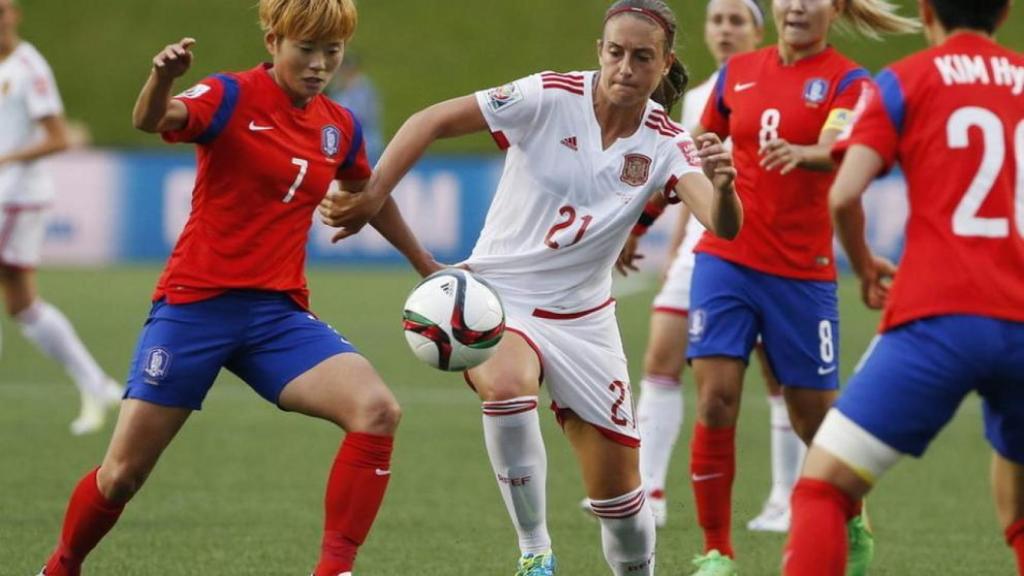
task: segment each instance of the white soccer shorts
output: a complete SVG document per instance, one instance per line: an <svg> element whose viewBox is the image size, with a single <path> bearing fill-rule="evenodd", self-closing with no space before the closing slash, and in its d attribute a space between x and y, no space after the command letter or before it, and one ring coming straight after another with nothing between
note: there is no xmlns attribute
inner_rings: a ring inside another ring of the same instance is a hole
<svg viewBox="0 0 1024 576"><path fill-rule="evenodd" d="M45 232L46 205L21 206L9 205L0 207L0 264L9 267L31 269L37 267L40 261L41 247Z"/></svg>

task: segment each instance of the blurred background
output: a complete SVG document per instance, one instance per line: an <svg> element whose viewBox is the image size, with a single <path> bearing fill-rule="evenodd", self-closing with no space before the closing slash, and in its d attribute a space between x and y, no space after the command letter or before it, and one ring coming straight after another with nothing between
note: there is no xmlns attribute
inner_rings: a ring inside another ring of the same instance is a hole
<svg viewBox="0 0 1024 576"><path fill-rule="evenodd" d="M247 69L266 59L254 0L23 0L22 37L36 45L52 66L69 116L90 145L46 161L60 189L47 229L40 291L66 312L101 365L118 378L124 377L157 274L187 217L195 170L193 150L131 129L130 111L156 51L186 35L197 38L194 68L178 85L182 90L211 72ZM331 231L315 223L309 246L314 309L357 344L394 388L405 410L389 498L361 558L361 573L397 576L509 574L516 557L514 539L483 451L478 400L464 388L460 377L429 370L407 352L400 328L401 302L417 279L383 240L368 231L336 247L327 242ZM322 488L340 433L327 424L281 415L226 372L113 533L91 557L91 573L104 575L307 574L318 544ZM377 122L383 143L409 115L427 105L543 70L593 69L606 1L582 0L445 0L361 0L359 31L349 47L358 64L331 90ZM101 459L110 432L72 439L66 430L77 409L77 393L61 370L29 345L4 317L0 378L0 574L34 574L56 538L68 493L76 480ZM1013 569L986 496L988 452L980 425L980 403L971 399L925 460L901 465L870 500L880 551L873 575L1009 574ZM487 135L439 143L405 180L395 195L422 241L440 260L453 262L467 255L475 240L502 167L502 158ZM735 489L735 531L744 575L776 574L783 537L745 532L741 526L758 511L769 487L768 409L757 371L752 369L738 438L740 470ZM597 528L576 506L582 493L575 462L552 419L543 417L550 461L549 519L565 576L605 575ZM686 469L694 396L686 373L687 419L670 476L670 523L659 535L659 566L670 574L683 574L699 544ZM671 217L667 215L646 238L646 274L616 286L620 321L634 382L639 381L650 304ZM898 256L907 205L898 173L875 185L868 202L871 241L884 253ZM874 333L878 317L860 306L857 282L845 275L840 282L844 381ZM676 50L697 85L715 68L702 40L704 2L671 0L681 26ZM837 46L873 72L925 44L917 35L874 41L838 35ZM1018 51L1024 49L1024 14L1019 4L998 38ZM916 11L910 1L900 0L907 14Z"/></svg>

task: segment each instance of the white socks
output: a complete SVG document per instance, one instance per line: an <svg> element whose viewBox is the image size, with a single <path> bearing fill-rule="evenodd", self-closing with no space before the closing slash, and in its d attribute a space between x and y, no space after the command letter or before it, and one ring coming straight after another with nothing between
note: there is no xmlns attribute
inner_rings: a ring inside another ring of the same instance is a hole
<svg viewBox="0 0 1024 576"><path fill-rule="evenodd" d="M602 541L605 558L615 576L642 576L654 574L654 558L656 537L654 518L646 502L644 489L642 486L629 493L609 500L591 500L592 511L600 520L602 531Z"/></svg>
<svg viewBox="0 0 1024 576"><path fill-rule="evenodd" d="M784 398L780 396L769 396L771 428L771 450L773 483L769 501L787 505L794 485L799 475L803 460L806 453L806 446L793 430Z"/></svg>
<svg viewBox="0 0 1024 576"><path fill-rule="evenodd" d="M546 523L546 478L547 464L546 453L541 434L537 409L538 401L537 396L525 396L503 401L483 402L483 427L487 451L509 514L517 530L520 549L523 554L538 554L551 550L551 542Z"/></svg>
<svg viewBox="0 0 1024 576"><path fill-rule="evenodd" d="M641 478L644 486L648 492L663 491L666 484L666 478L673 449L682 427L684 416L684 399L679 381L662 376L648 375L641 381L641 391L637 404L637 420L642 439L639 453Z"/></svg>
<svg viewBox="0 0 1024 576"><path fill-rule="evenodd" d="M69 321L59 310L41 299L37 299L27 308L14 316L14 320L19 324L25 337L32 342L45 354L61 363L80 391L98 398L105 398L106 375L83 345Z"/></svg>

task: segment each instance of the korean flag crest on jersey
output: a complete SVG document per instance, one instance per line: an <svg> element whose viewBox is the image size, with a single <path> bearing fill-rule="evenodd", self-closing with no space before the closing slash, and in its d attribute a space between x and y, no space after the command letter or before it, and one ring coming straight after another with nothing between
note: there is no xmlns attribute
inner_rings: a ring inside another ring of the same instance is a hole
<svg viewBox="0 0 1024 576"><path fill-rule="evenodd" d="M328 157L333 157L340 151L340 142L341 134L339 129L332 125L328 125L322 128L321 135L321 148L324 155Z"/></svg>
<svg viewBox="0 0 1024 576"><path fill-rule="evenodd" d="M641 154L626 154L624 157L623 167L620 176L620 180L628 185L636 187L641 186L646 183L649 177L650 168L652 161L650 158Z"/></svg>
<svg viewBox="0 0 1024 576"><path fill-rule="evenodd" d="M820 78L812 78L805 83L803 95L806 104L810 106L817 106L823 103L828 96L829 84L827 80Z"/></svg>
<svg viewBox="0 0 1024 576"><path fill-rule="evenodd" d="M146 382L153 385L157 385L159 380L163 379L167 375L171 359L171 355L166 349L159 347L155 347L150 349L146 355L145 365L143 371L147 377Z"/></svg>

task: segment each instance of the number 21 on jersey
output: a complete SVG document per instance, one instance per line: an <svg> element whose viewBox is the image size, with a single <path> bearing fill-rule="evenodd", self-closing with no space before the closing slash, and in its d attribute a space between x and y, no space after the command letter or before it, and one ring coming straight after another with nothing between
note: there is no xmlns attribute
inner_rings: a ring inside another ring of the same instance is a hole
<svg viewBox="0 0 1024 576"><path fill-rule="evenodd" d="M545 245L552 249L557 249L568 246L574 245L581 241L593 219L590 215L581 216L577 225L577 214L576 209L571 206L567 205L559 208L559 215L558 220L548 231L544 240ZM554 240L554 236L561 231L572 227L577 226L575 235L570 242L564 246L559 242Z"/></svg>

